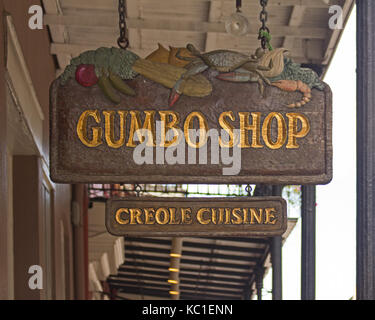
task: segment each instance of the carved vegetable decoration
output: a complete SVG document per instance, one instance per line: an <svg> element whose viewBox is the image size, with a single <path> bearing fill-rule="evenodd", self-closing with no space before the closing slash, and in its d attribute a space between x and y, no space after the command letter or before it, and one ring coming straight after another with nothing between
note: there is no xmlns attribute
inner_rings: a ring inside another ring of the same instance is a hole
<svg viewBox="0 0 375 320"><path fill-rule="evenodd" d="M120 99L119 92L127 95L134 96L136 93L131 87L124 82L124 80L134 79L138 74L132 69L132 66L139 57L130 51L117 48L106 48L102 47L94 51L86 51L79 56L71 60L70 64L61 76L61 81L63 85L71 78L75 75L77 82L86 87L89 87L98 84L109 100L116 104L120 103Z"/></svg>
<svg viewBox="0 0 375 320"><path fill-rule="evenodd" d="M265 85L272 85L282 90L291 92L299 91L304 95L300 101L291 103L287 106L292 108L304 106L312 99L311 89L316 88L320 90L324 90L324 85L314 71L304 68L283 56L288 51L283 48L274 50L271 44L271 33L266 24L268 15L267 8L268 0L260 1L262 9L259 17L262 24L258 38L261 42L261 47L256 50L254 54L249 55L235 51L225 50L218 50L202 53L189 43L184 49L169 46L169 50L159 43L158 48L144 59L140 59L137 55L127 49L129 45L125 16L125 2L121 0L118 9L119 14L120 36L117 41L120 48L100 48L94 51L88 51L73 59L60 78L63 85L71 78L75 77L77 82L86 88L97 84L109 100L116 104L120 104L121 98L120 93L130 96L137 94L124 80L134 79L138 74L172 89L169 98L169 106L173 106L182 94L190 96L201 97L209 95L212 91L212 85L201 73L208 69L212 69L218 72L217 79L233 82L250 82L257 83L261 95L265 96ZM241 2L237 1L237 10Z"/></svg>
<svg viewBox="0 0 375 320"><path fill-rule="evenodd" d="M168 88L173 88L177 82L186 71L186 69L172 65L156 62L149 61L149 60L140 59L135 62L133 66L133 70L147 78L155 82L159 83ZM197 97L203 97L209 95L212 91L212 86L210 82L202 75L194 75L183 81L181 81L181 89L182 93L188 96Z"/></svg>
<svg viewBox="0 0 375 320"><path fill-rule="evenodd" d="M290 103L287 107L294 108L304 106L312 99L311 89L324 90L324 85L313 70L306 68L301 68L300 64L296 64L289 58L285 57L286 49L280 48L267 52L259 47L254 54L250 55L228 50L217 50L201 54L193 45L188 44L186 48L176 48L170 47L169 51L159 44L159 49L150 54L146 59L141 59L135 54L130 51L116 48L100 48L94 51L88 51L73 59L60 78L63 85L71 78L75 78L78 83L85 87L90 87L97 84L108 99L118 105L121 100L120 93L130 97L137 94L124 80L132 80L139 74L172 90L170 96L169 105L173 106L178 100L181 94L194 97L203 97L211 94L213 89L211 83L201 73L210 68L219 72L217 79L233 82L253 82L258 83L260 94L265 95L265 85L272 85L288 92L300 91L303 95L300 101Z"/></svg>
<svg viewBox="0 0 375 320"><path fill-rule="evenodd" d="M78 83L86 87L90 87L96 84L99 80L95 73L95 68L93 65L87 64L82 64L78 66L76 70L75 77Z"/></svg>

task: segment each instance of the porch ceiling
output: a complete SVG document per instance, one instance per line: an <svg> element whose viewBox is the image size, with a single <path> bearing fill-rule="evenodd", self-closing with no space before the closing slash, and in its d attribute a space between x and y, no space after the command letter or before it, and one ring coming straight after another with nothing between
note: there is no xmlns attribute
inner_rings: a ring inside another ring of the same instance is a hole
<svg viewBox="0 0 375 320"><path fill-rule="evenodd" d="M256 273L260 265L265 267L267 272L271 265L269 260L270 238L199 238L185 237L183 241L182 253L179 276L180 299L187 300L242 300L250 293L250 288L254 289ZM111 275L107 280L111 287L117 289L117 299L152 298L170 298L169 292L171 285L167 282L170 274L168 270L170 266L171 238L141 238L125 237L125 262L118 270L117 275ZM295 226L297 219L289 219L288 228L283 237L284 242Z"/></svg>
<svg viewBox="0 0 375 320"><path fill-rule="evenodd" d="M143 58L157 48L157 42L165 46L184 47L187 43L191 43L204 52L222 48L245 52L252 52L260 45L257 36L260 25L259 19L260 5L258 0L243 0L242 11L249 19L250 29L246 36L238 37L225 33L224 20L235 11L235 0L127 0L127 23L129 30L130 49ZM268 23L272 36L273 47L285 47L291 50L291 55L296 62L309 64L328 65L338 42L342 30L331 30L328 26L329 15L328 6L337 4L343 7L344 21L346 21L355 0L268 0ZM60 71L69 64L70 59L87 50L97 49L102 46L117 46L118 31L118 0L43 0L45 11L45 24L49 26L52 40L51 53L57 56Z"/></svg>

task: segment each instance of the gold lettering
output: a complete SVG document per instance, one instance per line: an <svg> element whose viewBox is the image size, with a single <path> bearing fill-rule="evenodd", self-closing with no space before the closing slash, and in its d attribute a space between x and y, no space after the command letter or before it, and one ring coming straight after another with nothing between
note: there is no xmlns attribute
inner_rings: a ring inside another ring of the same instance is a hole
<svg viewBox="0 0 375 320"><path fill-rule="evenodd" d="M77 134L79 138L83 144L89 147L96 147L102 144L102 128L100 127L93 127L91 128L92 132L92 140L89 140L87 133L87 127L88 117L92 117L95 121L95 122L99 124L101 120L100 115L98 110L85 110L81 115L78 121L77 128Z"/></svg>
<svg viewBox="0 0 375 320"><path fill-rule="evenodd" d="M209 208L202 208L198 210L197 215L197 219L200 224L206 225L210 223L211 222L210 219L204 219L203 214L204 216L204 213L208 212L209 214Z"/></svg>
<svg viewBox="0 0 375 320"><path fill-rule="evenodd" d="M115 111L109 111L103 111L103 113L105 117L105 138L107 143L109 147L114 148L119 148L124 145L125 139L124 128L126 119L127 111L120 111L122 110L117 111L117 112L120 117L120 135L119 140L115 141L114 127L114 123Z"/></svg>
<svg viewBox="0 0 375 320"><path fill-rule="evenodd" d="M199 148L203 147L206 143L207 141L207 137L208 125L206 120L204 116L201 112L191 112L186 118L184 124L184 133L187 144L193 148ZM196 117L199 121L199 142L192 142L190 138L189 131L189 129L193 129L193 119Z"/></svg>
<svg viewBox="0 0 375 320"><path fill-rule="evenodd" d="M182 224L190 224L192 223L191 214L191 208L181 208L181 214Z"/></svg>
<svg viewBox="0 0 375 320"><path fill-rule="evenodd" d="M239 112L240 122L240 147L243 148L263 148L263 147L260 142L260 123L261 113L256 112L252 113L251 112L252 120L253 120L251 125L250 126L249 119L250 113L248 112ZM252 131L252 143L250 147L249 140L248 131Z"/></svg>
<svg viewBox="0 0 375 320"><path fill-rule="evenodd" d="M226 217L225 224L229 224L231 223L230 219L231 211L229 208L225 208L225 215Z"/></svg>
<svg viewBox="0 0 375 320"><path fill-rule="evenodd" d="M145 115L145 119L142 127L141 122L140 115L139 111L130 111L131 119L130 129L129 134L129 138L126 146L131 147L136 147L134 139L134 135L136 131L142 129L146 130L148 138L147 142L147 146L155 146L155 140L156 136L155 129L155 120L154 122L155 111L144 111ZM138 135L138 140L143 143L145 139L143 135Z"/></svg>
<svg viewBox="0 0 375 320"><path fill-rule="evenodd" d="M252 208L250 208L250 214L251 218L250 220L250 224L255 224L255 220L256 220L258 224L262 224L263 218L263 210L261 207L259 210L259 214L258 214L256 209Z"/></svg>
<svg viewBox="0 0 375 320"><path fill-rule="evenodd" d="M225 143L223 142L221 137L219 137L219 141L220 147L225 148L233 148L233 147L236 142L235 140L233 131L234 127L229 123L227 121L225 118L230 118L230 120L235 121L235 118L232 111L228 111L230 112L224 112L220 114L219 121L220 126L227 132L230 138L229 142Z"/></svg>
<svg viewBox="0 0 375 320"><path fill-rule="evenodd" d="M217 212L215 208L211 208L211 219L213 224L222 224L223 222L224 210L223 208L219 208L219 218L217 218Z"/></svg>
<svg viewBox="0 0 375 320"><path fill-rule="evenodd" d="M232 212L232 216L233 215L235 219L232 218L232 224L242 224L243 222L243 220L241 216L241 209L239 208L234 208Z"/></svg>
<svg viewBox="0 0 375 320"><path fill-rule="evenodd" d="M143 224L143 222L141 218L142 212L140 209L136 208L129 209L130 213L130 224Z"/></svg>
<svg viewBox="0 0 375 320"><path fill-rule="evenodd" d="M128 209L122 208L121 208L117 210L115 214L115 219L118 224L122 225L127 224L129 223L129 219L126 220L121 217L122 214L125 213L129 213Z"/></svg>
<svg viewBox="0 0 375 320"><path fill-rule="evenodd" d="M158 224L163 225L167 224L169 221L169 211L165 208L158 208L155 215L155 219ZM163 216L163 219L160 217Z"/></svg>
<svg viewBox="0 0 375 320"><path fill-rule="evenodd" d="M170 224L175 225L180 223L178 222L176 222L176 208L169 208L170 216L171 217L170 220Z"/></svg>
<svg viewBox="0 0 375 320"><path fill-rule="evenodd" d="M309 132L310 131L310 127L309 120L303 114L295 113L287 113L286 116L288 117L289 121L289 130L288 128L289 135L289 139L286 148L289 149L297 149L300 147L297 143L297 138L302 138L306 136ZM301 129L298 133L298 120L302 121L301 122Z"/></svg>
<svg viewBox="0 0 375 320"><path fill-rule="evenodd" d="M276 150L274 149L279 149L285 144L287 137L286 123L282 115L282 114L276 112L272 112L265 118L262 129L262 133L263 139L266 145L271 149ZM275 118L277 121L277 128L278 126L277 134L277 138L276 142L273 142L271 137L272 125L272 120Z"/></svg>
<svg viewBox="0 0 375 320"><path fill-rule="evenodd" d="M180 120L179 114L175 112L171 111L159 111L161 122L162 127L161 134L162 134L160 146L163 147L168 147L172 146L178 141L179 135L179 131L177 125L179 124ZM173 139L167 142L166 139L166 135L169 130L173 130ZM171 122L167 120L171 117L173 117L172 118Z"/></svg>
<svg viewBox="0 0 375 320"><path fill-rule="evenodd" d="M148 225L155 224L154 216L153 216L155 212L154 208L146 208L144 209L145 217L145 224Z"/></svg>
<svg viewBox="0 0 375 320"><path fill-rule="evenodd" d="M266 211L266 215L265 222L264 224L268 224L275 225L277 220L276 216L272 213L276 213L276 209L274 208L266 208L265 211Z"/></svg>
<svg viewBox="0 0 375 320"><path fill-rule="evenodd" d="M243 210L243 223L245 224L249 224L248 215L248 209L246 208L241 209Z"/></svg>

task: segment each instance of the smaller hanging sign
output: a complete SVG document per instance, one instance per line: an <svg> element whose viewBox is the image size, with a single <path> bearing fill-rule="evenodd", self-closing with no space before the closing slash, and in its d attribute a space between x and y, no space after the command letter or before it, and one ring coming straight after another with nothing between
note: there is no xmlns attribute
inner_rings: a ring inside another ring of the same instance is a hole
<svg viewBox="0 0 375 320"><path fill-rule="evenodd" d="M109 233L118 236L178 236L275 236L282 235L287 229L287 216L286 201L280 197L242 197L240 198L135 198L113 199L108 200L106 204L106 226Z"/></svg>

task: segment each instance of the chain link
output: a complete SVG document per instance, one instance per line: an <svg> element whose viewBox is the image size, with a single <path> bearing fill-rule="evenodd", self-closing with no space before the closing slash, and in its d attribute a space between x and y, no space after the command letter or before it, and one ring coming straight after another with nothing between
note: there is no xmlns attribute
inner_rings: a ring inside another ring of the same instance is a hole
<svg viewBox="0 0 375 320"><path fill-rule="evenodd" d="M270 31L266 24L268 20L268 13L266 9L268 2L268 0L260 0L260 5L262 6L262 10L259 17L262 24L262 25L259 31L259 35L258 39L261 40L261 45L264 50L267 48L267 43L268 45L269 40L265 35L265 33L270 34Z"/></svg>
<svg viewBox="0 0 375 320"><path fill-rule="evenodd" d="M143 191L142 188L143 187L139 184L135 184L134 187L134 191L136 192L136 196L139 197L141 192Z"/></svg>
<svg viewBox="0 0 375 320"><path fill-rule="evenodd" d="M252 188L250 184L248 184L245 188L246 193L247 191L247 196L251 197L252 195L251 196Z"/></svg>
<svg viewBox="0 0 375 320"><path fill-rule="evenodd" d="M119 5L118 9L119 13L119 22L120 36L117 41L119 47L125 50L128 48L129 44L128 36L128 32L126 22L126 7L125 0L119 0Z"/></svg>
<svg viewBox="0 0 375 320"><path fill-rule="evenodd" d="M236 0L236 10L239 14L241 12L242 2L242 0Z"/></svg>

